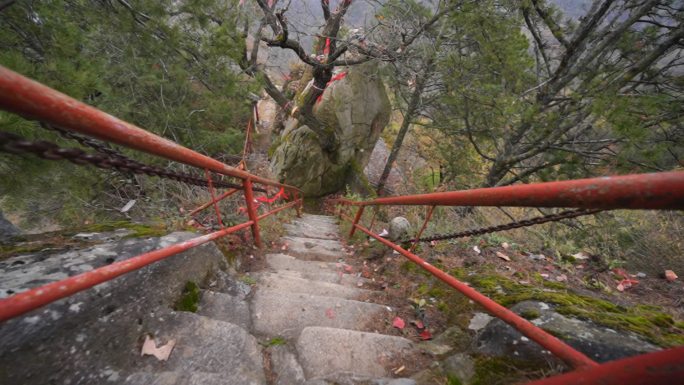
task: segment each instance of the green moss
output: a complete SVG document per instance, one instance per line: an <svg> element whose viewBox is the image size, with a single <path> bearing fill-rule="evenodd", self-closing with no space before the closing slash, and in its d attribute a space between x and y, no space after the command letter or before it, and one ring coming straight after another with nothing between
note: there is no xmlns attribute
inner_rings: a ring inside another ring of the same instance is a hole
<svg viewBox="0 0 684 385"><path fill-rule="evenodd" d="M263 345L267 347L286 345L285 344L288 342L282 337L279 336L272 338Z"/></svg>
<svg viewBox="0 0 684 385"><path fill-rule="evenodd" d="M532 320L540 317L541 315L539 311L535 309L527 309L522 312L521 312L520 316L528 320Z"/></svg>
<svg viewBox="0 0 684 385"><path fill-rule="evenodd" d="M201 296L201 292L199 286L194 282L188 281L185 286L181 296L174 306L174 310L179 311L196 312L198 309L198 305Z"/></svg>
<svg viewBox="0 0 684 385"><path fill-rule="evenodd" d="M114 221L112 222L106 222L90 225L69 231L68 234L74 234L82 232L105 232L114 231L118 229L127 229L133 232L125 237L126 238L157 237L165 235L169 232L164 226L153 226L144 224L128 222L129 221Z"/></svg>
<svg viewBox="0 0 684 385"><path fill-rule="evenodd" d="M664 347L676 346L684 344L684 329L681 322L677 322L669 315L663 312L661 308L649 305L639 305L627 308L602 299L576 294L569 291L565 285L555 282L549 282L540 277L534 276L533 280L535 284L531 286L522 285L510 279L488 272L473 274L469 274L463 269L455 269L450 272L458 278L468 282L479 291L505 306L509 307L523 301L530 300L540 301L555 304L555 309L559 314L590 320L598 324L618 330L629 331L640 335L654 343Z"/></svg>
<svg viewBox="0 0 684 385"><path fill-rule="evenodd" d="M240 278L240 279L242 282L248 285L253 286L251 285L256 285L257 281L252 277L248 275L245 275Z"/></svg>
<svg viewBox="0 0 684 385"><path fill-rule="evenodd" d="M543 377L549 368L541 365L543 364L520 360L508 357L477 357L475 360L475 374L471 381L471 385L489 385L508 384L522 382L526 380Z"/></svg>

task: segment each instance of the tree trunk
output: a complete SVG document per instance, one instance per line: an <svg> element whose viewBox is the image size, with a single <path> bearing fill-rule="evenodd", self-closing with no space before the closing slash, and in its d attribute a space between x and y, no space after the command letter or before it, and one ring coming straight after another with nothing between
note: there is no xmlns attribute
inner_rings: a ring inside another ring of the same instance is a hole
<svg viewBox="0 0 684 385"><path fill-rule="evenodd" d="M382 173L378 181L376 193L380 196L384 195L384 188L393 164L396 160L406 134L407 133L415 114L419 109L423 90L434 69L435 53L433 53L426 64L425 72L418 78L405 113L403 119L402 123Z"/></svg>

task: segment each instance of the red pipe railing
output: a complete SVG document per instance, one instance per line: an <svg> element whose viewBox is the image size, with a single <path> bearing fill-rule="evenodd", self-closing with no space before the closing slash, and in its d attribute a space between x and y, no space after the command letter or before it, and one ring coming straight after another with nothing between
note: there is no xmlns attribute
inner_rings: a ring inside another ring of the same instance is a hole
<svg viewBox="0 0 684 385"><path fill-rule="evenodd" d="M618 384L623 385L664 383L674 380L681 380L684 369L684 347L600 365L570 346L450 275L427 262L412 252L416 242L408 250L376 234L360 224L365 207L387 205L423 205L431 207L416 238L420 237L427 225L435 206L480 206L557 207L570 207L588 209L684 209L684 172L678 171L585 179L458 191L380 198L368 201L334 200L340 207L335 213L351 223L350 237L359 230L397 252L477 303L493 315L499 318L564 361L570 366L579 370L568 374L534 382L534 384ZM348 215L348 209L353 206L358 206L355 216Z"/></svg>
<svg viewBox="0 0 684 385"><path fill-rule="evenodd" d="M299 214L303 203L300 189L248 173L196 152L117 118L10 70L0 66L0 108L26 117L39 120L72 131L80 133L195 167L205 172L211 201L192 211L191 216L208 207L213 205L220 230L158 250L147 253L75 276L28 290L0 300L0 322L9 319L137 269L239 230L250 227L255 245L261 247L259 221L271 215L294 206ZM231 189L216 197L211 172L242 180L242 188L246 203L247 222L224 229L218 202L239 190ZM292 194L294 201L260 215L255 205L253 183L281 188Z"/></svg>

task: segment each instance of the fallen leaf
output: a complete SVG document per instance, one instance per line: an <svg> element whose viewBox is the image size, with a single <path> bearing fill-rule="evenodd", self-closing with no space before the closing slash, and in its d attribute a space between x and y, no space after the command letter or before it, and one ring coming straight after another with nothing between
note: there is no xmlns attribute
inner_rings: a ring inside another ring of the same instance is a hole
<svg viewBox="0 0 684 385"><path fill-rule="evenodd" d="M496 256L506 261L511 261L511 259L505 254L500 252L496 252Z"/></svg>
<svg viewBox="0 0 684 385"><path fill-rule="evenodd" d="M618 291L623 292L625 289L624 285L621 283L619 283L616 288Z"/></svg>
<svg viewBox="0 0 684 385"><path fill-rule="evenodd" d="M151 355L155 356L158 360L163 361L167 361L175 345L175 339L171 340L166 344L157 348L155 340L146 335L144 343L142 347L141 356L147 355Z"/></svg>
<svg viewBox="0 0 684 385"><path fill-rule="evenodd" d="M510 246L507 242L504 242L501 244L502 248L503 248L507 250Z"/></svg>
<svg viewBox="0 0 684 385"><path fill-rule="evenodd" d="M666 280L671 282L676 280L679 277L671 270L666 270L664 274Z"/></svg>
<svg viewBox="0 0 684 385"><path fill-rule="evenodd" d="M402 372L405 368L405 367L403 364L402 366L395 370L394 373L394 374L398 374Z"/></svg>
<svg viewBox="0 0 684 385"><path fill-rule="evenodd" d="M547 279L549 278L549 274L543 273L540 274L540 275L542 278Z"/></svg>
<svg viewBox="0 0 684 385"><path fill-rule="evenodd" d="M474 246L473 249L478 255L479 253L480 255L481 251L478 246Z"/></svg>
<svg viewBox="0 0 684 385"><path fill-rule="evenodd" d="M385 229L384 229L377 235L380 237L387 237L389 234L387 230Z"/></svg>
<svg viewBox="0 0 684 385"><path fill-rule="evenodd" d="M427 329L426 329L420 333L419 336L420 336L422 340L428 340L432 339L432 335L430 331Z"/></svg>
<svg viewBox="0 0 684 385"><path fill-rule="evenodd" d="M284 244L281 248L282 251L286 251L288 248L288 244Z"/></svg>
<svg viewBox="0 0 684 385"><path fill-rule="evenodd" d="M330 319L334 319L335 318L335 314L332 308L327 308L325 312L326 317Z"/></svg>
<svg viewBox="0 0 684 385"><path fill-rule="evenodd" d="M403 329L405 326L405 322L402 318L398 317L395 317L393 321L392 326L399 329Z"/></svg>
<svg viewBox="0 0 684 385"><path fill-rule="evenodd" d="M587 253L583 252L579 252L577 253L572 255L573 258L577 260L586 260L590 258L590 257Z"/></svg>
<svg viewBox="0 0 684 385"><path fill-rule="evenodd" d="M411 322L417 329L424 329L425 327L423 322L419 320L415 320Z"/></svg>
<svg viewBox="0 0 684 385"><path fill-rule="evenodd" d="M560 282L564 282L568 280L567 276L564 274L562 274L556 277L556 281Z"/></svg>
<svg viewBox="0 0 684 385"><path fill-rule="evenodd" d="M345 272L350 274L353 273L353 267L349 265L345 265L344 268L344 270Z"/></svg>

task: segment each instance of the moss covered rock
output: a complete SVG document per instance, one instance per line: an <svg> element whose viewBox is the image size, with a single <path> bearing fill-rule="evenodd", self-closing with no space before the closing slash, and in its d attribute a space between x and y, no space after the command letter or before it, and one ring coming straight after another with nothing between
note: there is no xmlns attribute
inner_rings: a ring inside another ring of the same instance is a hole
<svg viewBox="0 0 684 385"><path fill-rule="evenodd" d="M349 69L347 76L328 85L321 100L314 108L314 116L324 124L324 130L335 137L338 145L333 153L328 153L323 150L314 132L308 127L295 124L285 130L277 148L273 152L271 166L280 181L300 187L307 196L320 196L339 191L355 177L355 173L364 168L368 162L373 148L381 132L389 121L391 107L382 82L379 76L377 63L369 62Z"/></svg>

